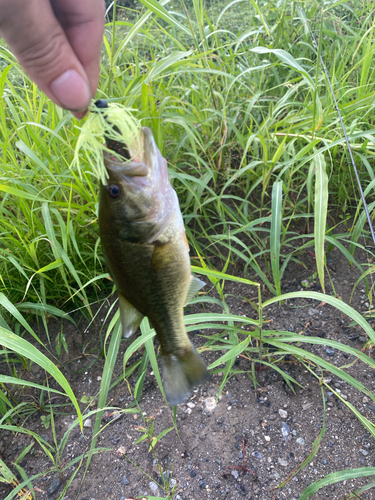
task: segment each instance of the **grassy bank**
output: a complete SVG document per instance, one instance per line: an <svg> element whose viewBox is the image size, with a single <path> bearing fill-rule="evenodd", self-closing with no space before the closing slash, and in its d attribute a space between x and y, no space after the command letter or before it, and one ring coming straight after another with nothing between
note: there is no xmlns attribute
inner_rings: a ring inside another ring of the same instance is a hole
<svg viewBox="0 0 375 500"><path fill-rule="evenodd" d="M297 2L234 1L224 4L193 0L191 4L142 0L138 11L118 7L118 20L106 24L98 96L133 107L135 116L153 130L158 146L168 160L170 176L179 198L193 255L198 256L196 272L207 275L219 296L224 315L188 318L189 328L205 321L209 328L229 327L209 344L211 350L220 350L225 335L230 332L229 350L211 369L225 362L222 388L230 374L237 355L243 352L258 357L263 324L261 294L257 303L259 319L247 321L254 327L244 341L236 325L241 317L229 314L222 283L233 279L260 290L263 283L274 297L264 307L279 299L289 263L310 247L316 259L317 272L324 292L325 263L330 250L335 247L364 274L369 269L358 258L357 248L364 250L368 233L358 190L329 86ZM87 161L82 155L82 178L71 166L80 125L69 113L54 106L25 75L4 43L0 41L0 156L2 164L0 183L0 345L4 345L3 359L11 352L40 364L55 377L78 408L78 404L60 372L53 371L38 352L29 353L26 339L15 342L10 330L22 335L27 331L38 341L39 336L24 319L29 314L38 314L48 335L48 316L62 316L79 307L90 318L94 301L113 290L104 265L98 234L98 182L90 173ZM375 205L373 187L375 183L374 68L374 4L368 0L333 2L303 2L303 7L320 46L344 120L371 212ZM337 298L305 292L301 296L332 303L364 328L373 343L375 336L365 319ZM150 363L158 374L149 325L143 325L141 342L148 340L139 373L138 397L142 390L145 367ZM297 341L285 332L271 332L280 357L291 353L300 361L303 355L290 344ZM0 377L0 411L9 419L17 406L8 396L10 381ZM120 330L111 323L106 334L114 333L108 350L114 360L120 341ZM111 380L111 365L107 365L98 404L105 405ZM373 398L364 387L343 372L341 377ZM242 278L219 274L231 264ZM354 355L373 367L373 360L358 350ZM315 367L329 368L314 357L309 358ZM373 425L362 416L364 424L374 437Z"/></svg>

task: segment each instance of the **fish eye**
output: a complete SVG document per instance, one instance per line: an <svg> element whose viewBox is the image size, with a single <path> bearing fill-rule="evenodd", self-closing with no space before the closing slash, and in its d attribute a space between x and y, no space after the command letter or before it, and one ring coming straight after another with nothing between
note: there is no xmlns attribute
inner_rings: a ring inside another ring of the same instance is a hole
<svg viewBox="0 0 375 500"><path fill-rule="evenodd" d="M110 197L113 198L118 198L120 195L121 191L119 186L114 184L107 186L107 189Z"/></svg>

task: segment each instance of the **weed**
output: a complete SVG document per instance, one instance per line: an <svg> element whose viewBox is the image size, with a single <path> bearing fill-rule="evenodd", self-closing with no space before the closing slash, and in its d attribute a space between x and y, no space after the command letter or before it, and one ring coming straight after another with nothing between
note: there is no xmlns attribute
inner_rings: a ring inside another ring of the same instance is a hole
<svg viewBox="0 0 375 500"><path fill-rule="evenodd" d="M208 277L220 298L200 296L193 301L218 303L223 313L188 314L185 319L188 332L199 328L206 343L201 350L224 353L209 366L212 373L223 373L220 392L233 373L236 356L245 356L252 362L249 375L256 384L256 369L266 366L277 370L291 387L295 382L283 369L284 359L290 355L320 377L321 372L332 372L374 401L374 395L357 379L301 347L307 343L340 349L374 368L371 356L332 340L267 329L263 321L266 308L276 302L302 298L323 301L342 311L368 334L372 346L375 341L373 330L361 315L338 298L309 290L283 295L282 287L289 263L307 251L313 250L316 264L308 283L318 279L324 291L326 249L336 248L367 279L374 270L358 261L358 248L372 255L372 249L365 247L368 229L327 82L317 62L320 54L326 62L372 214L374 207L374 122L373 4L367 0L342 2L305 2L307 17L319 34L318 54L314 51L294 1L221 2L158 2L143 0L139 11L116 7L123 17L106 24L98 97L133 108L141 124L152 128L159 149L168 160L171 181L178 193L190 243L200 265L193 271ZM73 322L70 312L78 309L94 321L92 305L114 289L104 266L97 229L98 185L86 157L79 155L81 175L71 167L80 130L77 122L69 113L54 106L20 68L4 43L0 40L0 155L2 166L0 185L0 330L1 360L10 375L0 374L0 427L13 432L31 432L14 424L16 420L44 407L43 422L52 428L57 408L49 401L18 402L12 388L30 386L38 390L69 397L78 417L69 432L90 415L96 415L93 438L86 453L64 466L61 459L69 434L53 446L32 435L52 463L52 470L68 476L68 466L88 467L92 455L103 450L95 446L110 388L138 371L138 379L133 396L139 403L147 369L150 363L163 394L152 330L146 318L141 325L141 336L128 347L123 358L124 373L113 382L113 367L119 351L121 332L117 315L109 322L102 345L105 364L98 398L80 404L97 404L98 410L82 416L80 405L50 348L54 342L56 355L68 350L63 330L51 340L48 322L51 316ZM224 288L228 279L256 290L251 303L258 314L257 319L231 314ZM23 479L21 484L5 462L0 462L0 479L15 488L9 497L28 492L39 475L27 479L17 458L13 464ZM371 467L329 475L309 487L300 498L307 499L325 485L375 473ZM60 386L61 390L23 380L15 365L27 372L33 362L41 366ZM152 451L164 435L155 436L152 421L145 423L142 431ZM42 346L41 333L30 326L29 316L38 319L47 336L48 346ZM374 437L374 426L351 405L353 413ZM141 360L127 364L142 343L146 346ZM263 303L261 291L264 284L274 297ZM230 265L246 277L242 278L227 274ZM65 484L64 493L76 475L74 471ZM97 356L88 351L83 354L95 362ZM215 336L204 334L207 329L215 331ZM176 427L176 410L171 429ZM360 496L363 488L350 497ZM219 263L213 270L212 259Z"/></svg>

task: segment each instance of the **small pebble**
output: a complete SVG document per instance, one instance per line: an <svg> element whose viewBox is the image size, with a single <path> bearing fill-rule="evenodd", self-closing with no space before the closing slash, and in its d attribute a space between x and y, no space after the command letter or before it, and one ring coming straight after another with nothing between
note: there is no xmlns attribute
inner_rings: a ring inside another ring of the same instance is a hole
<svg viewBox="0 0 375 500"><path fill-rule="evenodd" d="M85 419L83 426L89 428L93 427L92 426L92 422L91 419L87 418L88 419Z"/></svg>
<svg viewBox="0 0 375 500"><path fill-rule="evenodd" d="M231 473L235 478L236 479L238 478L239 474L237 470L232 470Z"/></svg>
<svg viewBox="0 0 375 500"><path fill-rule="evenodd" d="M328 465L328 461L323 459L322 462L323 465Z"/></svg>
<svg viewBox="0 0 375 500"><path fill-rule="evenodd" d="M366 396L364 396L363 399L363 403L367 403L371 400Z"/></svg>
<svg viewBox="0 0 375 500"><path fill-rule="evenodd" d="M61 484L61 480L58 478L54 478L47 492L47 495L50 496L51 496L57 491Z"/></svg>
<svg viewBox="0 0 375 500"><path fill-rule="evenodd" d="M201 481L199 484L200 489L201 488L205 488L207 483L205 481Z"/></svg>
<svg viewBox="0 0 375 500"><path fill-rule="evenodd" d="M288 461L280 457L278 459L279 464L284 467L288 466Z"/></svg>
<svg viewBox="0 0 375 500"><path fill-rule="evenodd" d="M288 424L283 421L281 423L281 431L283 436L286 442L290 432L290 428Z"/></svg>
<svg viewBox="0 0 375 500"><path fill-rule="evenodd" d="M369 453L365 450L361 448L359 451L360 451L360 454L361 452L363 456L367 456L368 454Z"/></svg>
<svg viewBox="0 0 375 500"><path fill-rule="evenodd" d="M336 351L335 349L331 348L327 348L326 351L327 356L331 357L335 355Z"/></svg>
<svg viewBox="0 0 375 500"><path fill-rule="evenodd" d="M192 409L195 408L196 405L194 403L190 402L186 404L188 405L187 406Z"/></svg>
<svg viewBox="0 0 375 500"><path fill-rule="evenodd" d="M359 336L359 341L361 342L365 342L366 341L366 337L362 336Z"/></svg>
<svg viewBox="0 0 375 500"><path fill-rule="evenodd" d="M304 446L305 444L305 442L303 438L298 438L296 441L299 445Z"/></svg>
<svg viewBox="0 0 375 500"><path fill-rule="evenodd" d="M129 480L125 477L127 476L123 476L120 482L121 484L126 485L130 484Z"/></svg>
<svg viewBox="0 0 375 500"><path fill-rule="evenodd" d="M259 451L254 451L253 453L252 451L252 456L253 456L258 459L262 459L263 456L261 452Z"/></svg>
<svg viewBox="0 0 375 500"><path fill-rule="evenodd" d="M308 314L312 316L315 315L320 315L320 311L316 309L312 308L309 308L308 313Z"/></svg>
<svg viewBox="0 0 375 500"><path fill-rule="evenodd" d="M283 410L284 409L279 409L278 412L281 418L282 418L286 419L288 415L287 411Z"/></svg>
<svg viewBox="0 0 375 500"><path fill-rule="evenodd" d="M204 400L205 406L206 411L212 412L216 407L217 405L216 401L214 397L208 397L208 398Z"/></svg>
<svg viewBox="0 0 375 500"><path fill-rule="evenodd" d="M359 337L359 335L357 334L351 334L353 335L348 335L348 340L349 340L353 341L358 339Z"/></svg>
<svg viewBox="0 0 375 500"><path fill-rule="evenodd" d="M197 473L193 470L191 470L190 473L190 477L192 478L196 477Z"/></svg>
<svg viewBox="0 0 375 500"><path fill-rule="evenodd" d="M152 493L155 495L158 493L158 485L154 482L150 482L149 485L150 488Z"/></svg>

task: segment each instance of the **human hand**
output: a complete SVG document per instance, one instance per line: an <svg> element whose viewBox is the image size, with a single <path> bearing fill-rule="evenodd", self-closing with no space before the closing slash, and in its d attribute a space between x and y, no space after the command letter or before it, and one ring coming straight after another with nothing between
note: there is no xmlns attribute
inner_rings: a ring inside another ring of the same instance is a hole
<svg viewBox="0 0 375 500"><path fill-rule="evenodd" d="M82 118L96 92L99 76L100 53L104 28L105 0L0 0L0 34L5 40L23 68L44 93L53 101L60 106L71 111L78 118Z"/></svg>

